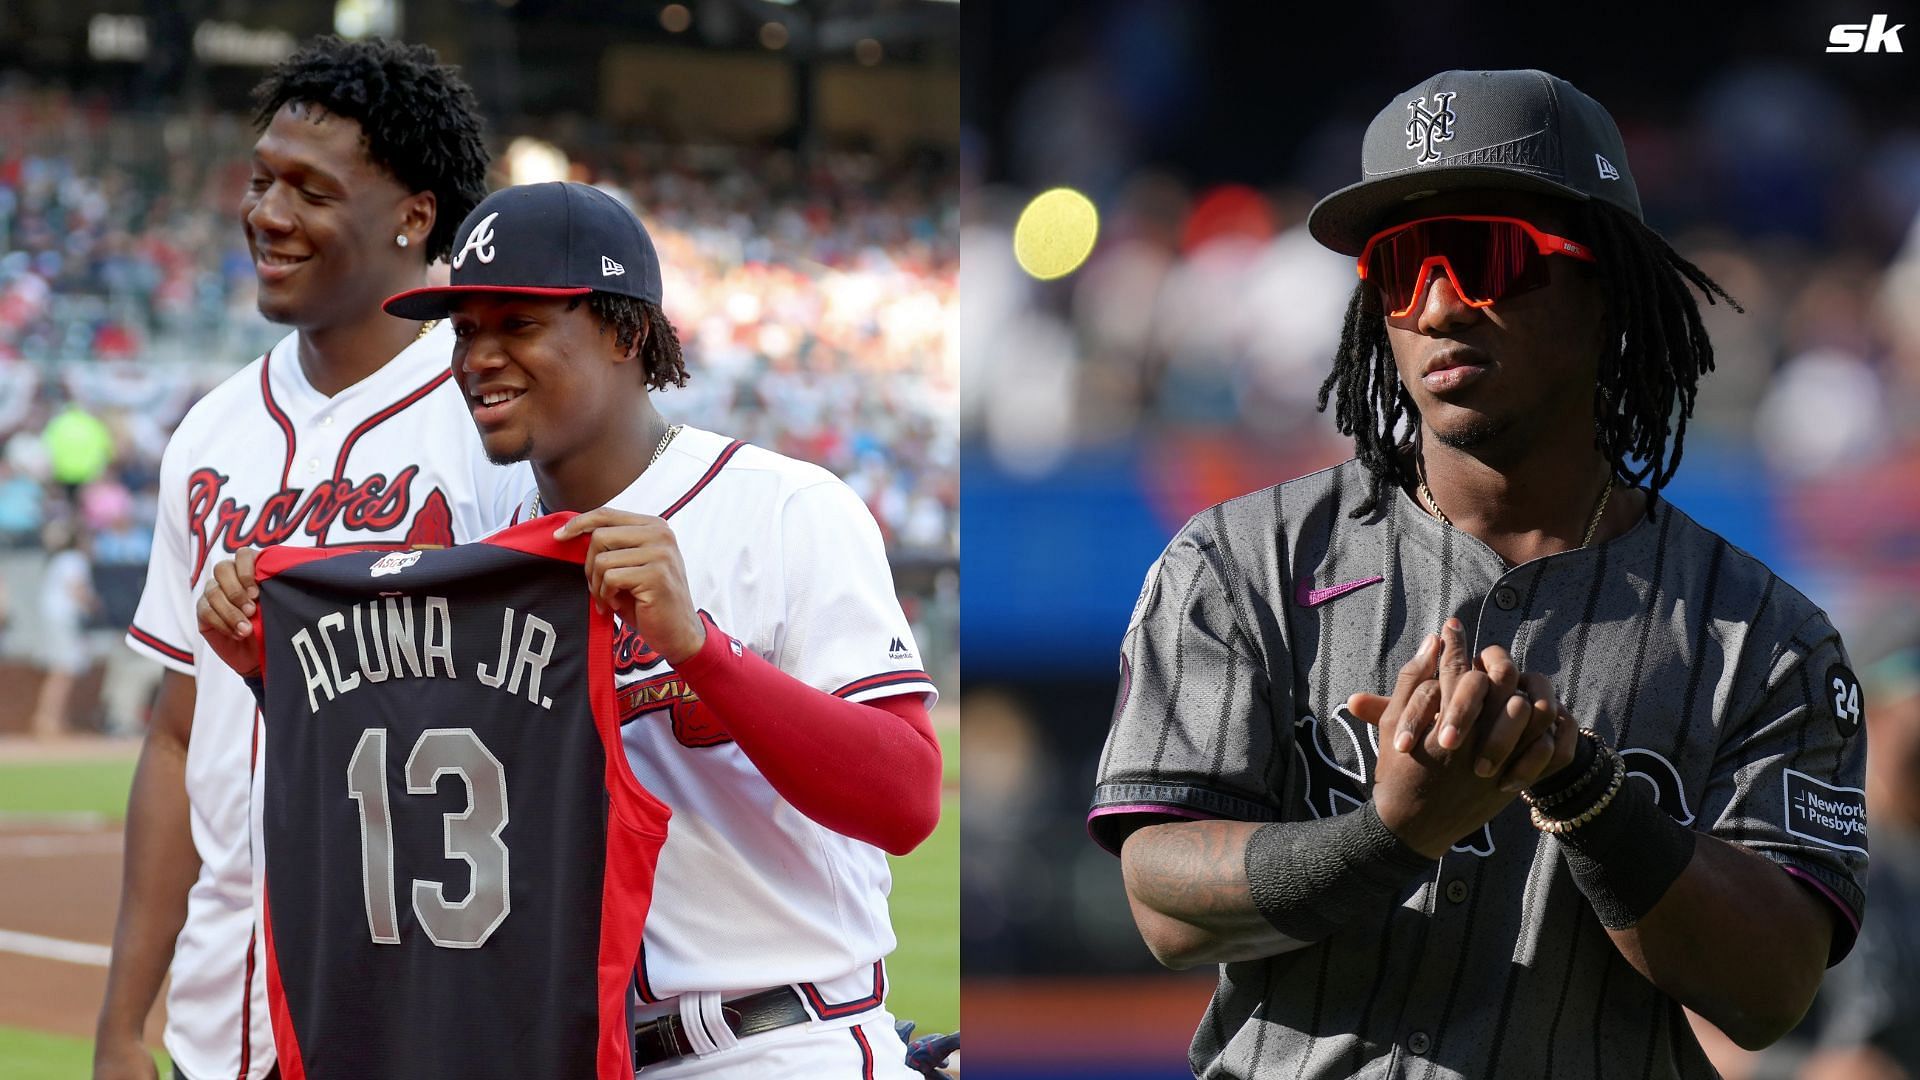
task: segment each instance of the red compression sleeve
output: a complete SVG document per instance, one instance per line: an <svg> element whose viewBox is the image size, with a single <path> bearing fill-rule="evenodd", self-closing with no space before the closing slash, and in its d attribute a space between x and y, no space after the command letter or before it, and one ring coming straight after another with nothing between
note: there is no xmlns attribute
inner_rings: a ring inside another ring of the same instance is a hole
<svg viewBox="0 0 1920 1080"><path fill-rule="evenodd" d="M918 695L898 695L869 703L848 701L807 685L748 650L736 656L729 637L702 613L708 634L700 651L674 667L778 793L815 823L900 856L912 850L931 833L939 817L941 796L941 754L930 718Z"/></svg>

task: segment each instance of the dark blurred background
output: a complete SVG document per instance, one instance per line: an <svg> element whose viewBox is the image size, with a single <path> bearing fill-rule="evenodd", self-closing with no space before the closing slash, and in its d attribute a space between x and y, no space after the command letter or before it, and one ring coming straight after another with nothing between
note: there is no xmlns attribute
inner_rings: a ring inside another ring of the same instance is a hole
<svg viewBox="0 0 1920 1080"><path fill-rule="evenodd" d="M1831 27L1872 21L1869 3L1514 5L1483 3L1192 4L1169 1L973 0L962 15L967 72L962 99L963 714L967 762L963 902L966 1006L975 1077L1178 1077L1213 974L1161 972L1133 931L1114 859L1088 842L1082 823L1114 693L1118 643L1146 568L1186 517L1216 502L1346 459L1352 450L1314 406L1355 278L1352 261L1318 247L1303 226L1314 199L1356 179L1362 129L1394 95L1441 68L1540 67L1568 79L1607 106L1621 126L1649 221L1748 309L1704 308L1720 368L1705 381L1670 498L1805 591L1833 615L1884 716L1910 718L1920 572L1920 128L1920 54L1827 54ZM1100 208L1100 238L1085 266L1059 281L1035 281L1015 263L1011 229L1032 196L1059 185L1083 192ZM1763 1061L1724 1053L1728 1076L1876 1077L1871 1057L1841 1058L1874 1036L1818 1019ZM1865 983L1910 1024L1920 975L1874 970ZM1868 919L1892 934L1920 921L1877 884ZM1898 825L1888 814L1875 820L1876 871L1894 863ZM1885 783L1920 787L1920 771L1898 761ZM1871 938L1860 954L1889 957L1897 948ZM1901 41L1920 53L1920 18Z"/></svg>

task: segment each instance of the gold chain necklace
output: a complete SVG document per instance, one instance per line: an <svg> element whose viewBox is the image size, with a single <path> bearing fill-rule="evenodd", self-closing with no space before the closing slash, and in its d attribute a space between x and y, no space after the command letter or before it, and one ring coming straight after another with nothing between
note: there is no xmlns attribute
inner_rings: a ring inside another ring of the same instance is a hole
<svg viewBox="0 0 1920 1080"><path fill-rule="evenodd" d="M416 334L415 342L422 340L436 327L439 321L437 318L423 323Z"/></svg>
<svg viewBox="0 0 1920 1080"><path fill-rule="evenodd" d="M648 468L652 468L659 460L668 446L685 425L675 424L669 427L658 444L649 461ZM526 513L529 518L543 516L547 513L543 499L537 489L530 497Z"/></svg>
<svg viewBox="0 0 1920 1080"><path fill-rule="evenodd" d="M1581 549L1592 543L1614 486L1614 478L1610 470L1592 513L1580 545ZM1418 491L1430 510L1443 524L1452 527L1451 521L1439 507L1422 474L1417 481Z"/></svg>
<svg viewBox="0 0 1920 1080"><path fill-rule="evenodd" d="M648 469L656 464L670 443L682 429L684 425L680 424L675 424L670 426L657 446L649 462Z"/></svg>

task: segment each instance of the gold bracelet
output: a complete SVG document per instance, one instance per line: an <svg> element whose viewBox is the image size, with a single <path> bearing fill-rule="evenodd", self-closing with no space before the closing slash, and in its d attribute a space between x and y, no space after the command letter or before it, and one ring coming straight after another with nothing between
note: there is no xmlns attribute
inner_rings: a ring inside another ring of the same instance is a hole
<svg viewBox="0 0 1920 1080"><path fill-rule="evenodd" d="M1602 751L1603 746L1597 733L1589 729L1581 728L1577 733L1595 742L1595 756L1587 771L1574 783L1555 795L1544 798L1537 797L1528 789L1522 789L1520 796L1530 807L1545 810L1564 803L1583 791L1598 777L1605 764L1605 755Z"/></svg>
<svg viewBox="0 0 1920 1080"><path fill-rule="evenodd" d="M1554 819L1546 816L1537 808L1530 808L1531 821L1537 829L1550 835L1563 836L1589 823L1608 807L1622 788L1626 774L1624 758L1607 750L1614 763L1613 773L1606 791L1596 803L1573 819Z"/></svg>

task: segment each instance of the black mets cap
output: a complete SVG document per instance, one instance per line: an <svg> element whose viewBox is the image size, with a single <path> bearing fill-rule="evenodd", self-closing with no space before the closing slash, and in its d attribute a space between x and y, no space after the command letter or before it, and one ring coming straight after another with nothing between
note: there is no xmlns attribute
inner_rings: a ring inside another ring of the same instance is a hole
<svg viewBox="0 0 1920 1080"><path fill-rule="evenodd" d="M445 317L460 296L476 293L507 293L557 297L583 296L594 290L662 303L661 270L653 242L635 214L614 197L588 184L553 182L510 187L489 194L462 222L456 234L449 284L404 291L384 301L384 311L403 318L421 320Z"/></svg>
<svg viewBox="0 0 1920 1080"><path fill-rule="evenodd" d="M1435 74L1397 97L1368 125L1362 148L1362 181L1328 195L1313 208L1308 219L1311 235L1333 250L1356 257L1390 210L1404 202L1455 189L1515 189L1581 200L1601 199L1643 220L1640 201L1617 126L1604 107L1566 81L1539 70L1472 71L1452 70Z"/></svg>

